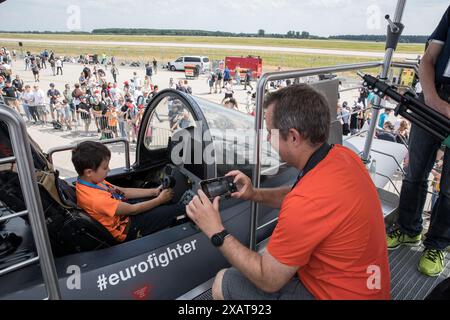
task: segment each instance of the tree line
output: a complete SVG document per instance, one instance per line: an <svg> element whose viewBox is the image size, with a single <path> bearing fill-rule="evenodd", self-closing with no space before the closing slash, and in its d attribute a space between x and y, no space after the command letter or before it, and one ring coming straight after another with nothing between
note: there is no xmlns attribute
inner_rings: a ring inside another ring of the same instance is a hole
<svg viewBox="0 0 450 320"><path fill-rule="evenodd" d="M277 33L266 34L264 30L260 29L257 33L238 33L218 31L194 30L172 29L154 29L132 28L106 28L101 29L96 29L92 30L92 34L103 34L142 35L181 36L201 36L224 37L253 37L276 38L301 38L303 39L316 38L320 37L310 35L309 32L303 31L302 32L296 31L289 31L285 34L275 34Z"/></svg>
<svg viewBox="0 0 450 320"><path fill-rule="evenodd" d="M255 33L237 33L218 31L194 30L164 29L145 29L108 28L106 29L96 29L92 30L92 34L112 34L135 35L162 35L185 36L205 36L228 37L249 37L272 38L305 39L332 39L360 41L382 42L386 41L386 35L339 35L326 37L322 37L310 34L308 31L289 31L285 34L275 33L266 33L264 29L260 29ZM403 35L400 40L401 43L426 43L428 36L418 35Z"/></svg>
<svg viewBox="0 0 450 320"><path fill-rule="evenodd" d="M360 41L383 42L387 41L386 40L386 35L338 35L336 36L331 36L327 38L330 39L347 40ZM429 36L419 35L402 35L400 39L401 44L402 43L426 43L428 40Z"/></svg>
<svg viewBox="0 0 450 320"><path fill-rule="evenodd" d="M199 36L222 37L244 37L267 38L307 39L340 40L382 42L386 41L386 35L338 35L326 37L315 36L306 31L289 31L285 34L275 33L266 33L264 29L260 29L255 33L238 33L218 31L195 30L173 29L157 29L135 28L103 28L101 29L95 29L90 32L76 31L67 32L51 31L0 31L2 33L14 33L37 34L63 34L86 35L92 34L99 35L103 34L124 35L143 35L166 36ZM403 35L400 39L400 43L426 43L428 39L428 36L420 35Z"/></svg>

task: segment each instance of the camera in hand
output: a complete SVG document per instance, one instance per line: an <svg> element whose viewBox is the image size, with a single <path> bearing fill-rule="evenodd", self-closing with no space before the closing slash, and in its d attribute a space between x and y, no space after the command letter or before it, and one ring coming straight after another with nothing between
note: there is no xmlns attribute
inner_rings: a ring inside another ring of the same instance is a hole
<svg viewBox="0 0 450 320"><path fill-rule="evenodd" d="M236 186L234 182L234 177L221 177L213 179L204 180L199 183L203 191L209 199L213 199L218 196L228 198L230 198L232 193L234 193L238 191Z"/></svg>

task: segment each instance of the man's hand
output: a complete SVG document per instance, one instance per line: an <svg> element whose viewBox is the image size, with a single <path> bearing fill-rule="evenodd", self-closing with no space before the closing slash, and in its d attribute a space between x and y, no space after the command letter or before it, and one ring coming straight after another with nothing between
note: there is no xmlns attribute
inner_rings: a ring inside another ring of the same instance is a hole
<svg viewBox="0 0 450 320"><path fill-rule="evenodd" d="M208 238L211 238L215 234L221 232L224 228L221 219L219 211L219 203L220 197L215 197L213 204L211 202L202 190L198 190L198 196L195 196L191 202L186 206L186 212L190 219L192 219L197 226L203 231Z"/></svg>
<svg viewBox="0 0 450 320"><path fill-rule="evenodd" d="M162 190L157 198L161 203L162 204L168 203L173 198L174 194L172 189L165 189L163 190Z"/></svg>
<svg viewBox="0 0 450 320"><path fill-rule="evenodd" d="M438 96L433 98L429 98L425 97L425 103L432 108L445 116L450 119L450 104L445 101Z"/></svg>
<svg viewBox="0 0 450 320"><path fill-rule="evenodd" d="M256 194L256 190L254 189L251 181L250 178L243 173L239 171L231 171L225 176L230 177L234 177L234 183L236 184L238 191L230 195L234 198L245 200L253 200Z"/></svg>

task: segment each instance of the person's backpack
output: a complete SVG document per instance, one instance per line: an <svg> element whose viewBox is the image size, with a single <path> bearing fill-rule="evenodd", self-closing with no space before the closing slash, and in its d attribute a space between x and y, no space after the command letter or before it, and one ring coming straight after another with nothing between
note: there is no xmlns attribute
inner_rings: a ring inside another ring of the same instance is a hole
<svg viewBox="0 0 450 320"><path fill-rule="evenodd" d="M138 97L136 101L136 105L139 106L144 105L145 103L145 97L142 95L138 96Z"/></svg>
<svg viewBox="0 0 450 320"><path fill-rule="evenodd" d="M52 123L53 128L56 130L61 130L63 126L62 125L59 121L55 120L53 120Z"/></svg>
<svg viewBox="0 0 450 320"><path fill-rule="evenodd" d="M134 104L130 103L128 104L127 105L128 109L127 112L131 120L134 120L136 117L138 113L138 109L137 108Z"/></svg>
<svg viewBox="0 0 450 320"><path fill-rule="evenodd" d="M217 74L217 78L219 81L223 79L223 74L221 70L218 70Z"/></svg>
<svg viewBox="0 0 450 320"><path fill-rule="evenodd" d="M90 95L89 97L88 95L88 100L89 106L90 104L93 108L93 109L97 111L96 108L97 106L98 108L99 104L94 96Z"/></svg>

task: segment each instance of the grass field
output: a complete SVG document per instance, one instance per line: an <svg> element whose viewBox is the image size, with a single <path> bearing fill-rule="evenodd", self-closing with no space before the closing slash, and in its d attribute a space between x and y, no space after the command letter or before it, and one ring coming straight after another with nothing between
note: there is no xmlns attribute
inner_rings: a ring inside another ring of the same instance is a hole
<svg viewBox="0 0 450 320"><path fill-rule="evenodd" d="M119 60L144 62L151 61L154 57L160 62L165 63L187 53L194 55L204 55L209 57L213 60L223 60L225 56L232 55L247 55L252 54L261 56L263 60L264 68L266 72L274 69L278 66L291 69L316 67L381 60L375 59L343 56L321 55L287 53L265 52L254 52L234 50L226 50L195 48L171 48L141 47L97 46L99 45L78 47L56 44L44 44L25 44L24 51L28 50L34 53L40 52L46 49L52 50L58 55L79 56L80 54L93 53L95 52L99 54L105 53L108 56L116 56ZM20 53L20 47L16 44L8 43L8 48L17 50Z"/></svg>
<svg viewBox="0 0 450 320"><path fill-rule="evenodd" d="M356 41L326 40L285 39L269 38L256 38L200 37L176 36L138 36L116 35L73 35L51 34L18 34L0 33L0 38L46 39L57 40L66 40L121 41L144 42L163 42L186 43L217 44L251 45L260 46L271 46L324 49L350 50L376 52L384 52L384 43ZM423 53L424 48L424 44L399 44L397 52L402 53L415 53L419 54Z"/></svg>

